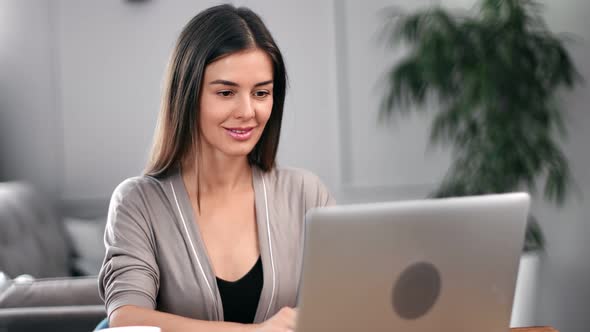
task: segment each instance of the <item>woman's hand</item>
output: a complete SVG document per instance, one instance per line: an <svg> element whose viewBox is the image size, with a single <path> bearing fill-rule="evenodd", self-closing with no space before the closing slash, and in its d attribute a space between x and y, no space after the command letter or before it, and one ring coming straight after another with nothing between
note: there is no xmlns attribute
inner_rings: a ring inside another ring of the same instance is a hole
<svg viewBox="0 0 590 332"><path fill-rule="evenodd" d="M253 332L290 332L294 331L295 327L297 313L296 309L288 307L283 307L273 316L269 319L262 323L254 325Z"/></svg>

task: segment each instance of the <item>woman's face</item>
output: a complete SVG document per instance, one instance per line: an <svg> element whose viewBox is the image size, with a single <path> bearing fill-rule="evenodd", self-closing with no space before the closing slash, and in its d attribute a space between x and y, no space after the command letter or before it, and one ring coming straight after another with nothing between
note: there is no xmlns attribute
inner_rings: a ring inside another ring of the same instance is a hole
<svg viewBox="0 0 590 332"><path fill-rule="evenodd" d="M273 102L273 66L270 58L264 51L256 48L229 55L209 64L205 70L200 103L200 138L204 152L219 153L229 156L247 156L252 150L260 138L271 113Z"/></svg>

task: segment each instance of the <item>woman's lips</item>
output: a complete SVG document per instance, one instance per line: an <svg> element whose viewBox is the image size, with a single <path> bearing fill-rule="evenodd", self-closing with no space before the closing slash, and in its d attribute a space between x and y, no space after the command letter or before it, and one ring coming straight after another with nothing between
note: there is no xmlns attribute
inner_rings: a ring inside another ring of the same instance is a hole
<svg viewBox="0 0 590 332"><path fill-rule="evenodd" d="M245 141L252 137L254 127L248 127L246 128L224 128L229 135L231 137L236 140L241 141Z"/></svg>

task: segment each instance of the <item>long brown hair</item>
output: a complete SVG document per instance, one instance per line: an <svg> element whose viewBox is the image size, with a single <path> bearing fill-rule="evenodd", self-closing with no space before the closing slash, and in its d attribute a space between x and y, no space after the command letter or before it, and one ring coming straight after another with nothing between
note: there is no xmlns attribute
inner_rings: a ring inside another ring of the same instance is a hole
<svg viewBox="0 0 590 332"><path fill-rule="evenodd" d="M285 67L281 53L270 33L258 15L244 7L237 8L228 4L208 8L194 17L183 29L178 39L170 59L164 83L164 92L152 149L144 174L156 177L164 175L172 168L179 165L186 157L195 153L195 144L199 139L199 102L205 69L208 64L224 56L247 49L256 48L263 50L269 55L273 64L273 105L270 117L259 140L248 156L249 163L257 166L264 171L270 171L275 165L275 160L279 142L287 79Z"/></svg>

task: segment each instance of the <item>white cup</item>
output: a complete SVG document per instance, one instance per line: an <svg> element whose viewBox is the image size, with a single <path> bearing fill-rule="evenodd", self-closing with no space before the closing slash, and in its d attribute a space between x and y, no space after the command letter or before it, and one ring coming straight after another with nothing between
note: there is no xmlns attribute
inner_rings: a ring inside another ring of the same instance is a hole
<svg viewBox="0 0 590 332"><path fill-rule="evenodd" d="M161 332L161 330L159 327L147 326L130 326L128 327L122 327L108 328L100 330L102 332Z"/></svg>

